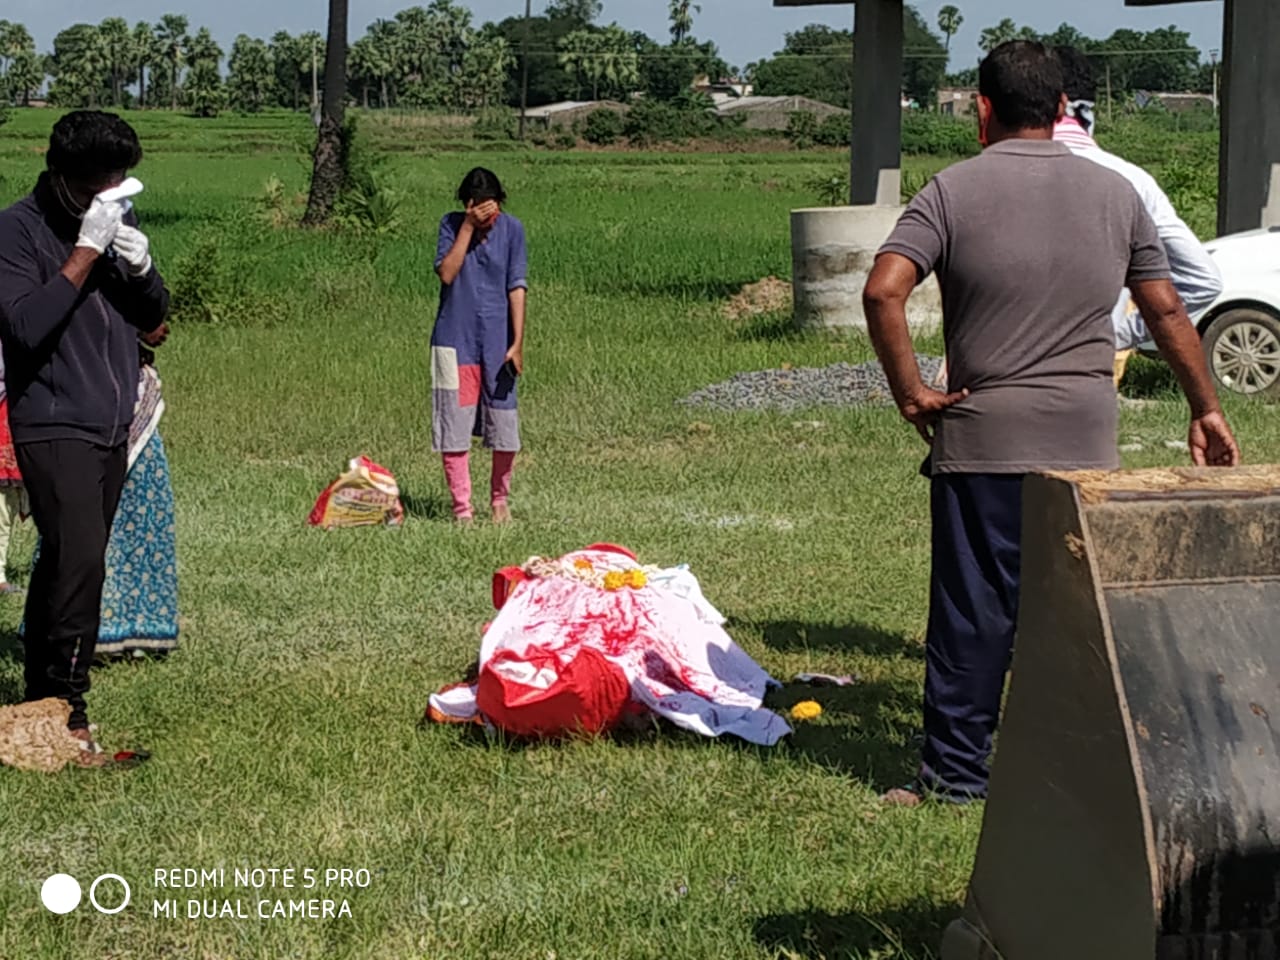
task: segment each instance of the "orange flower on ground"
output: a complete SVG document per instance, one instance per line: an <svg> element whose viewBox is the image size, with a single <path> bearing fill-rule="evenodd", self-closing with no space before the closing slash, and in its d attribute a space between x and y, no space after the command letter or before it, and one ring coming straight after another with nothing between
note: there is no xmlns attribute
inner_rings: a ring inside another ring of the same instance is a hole
<svg viewBox="0 0 1280 960"><path fill-rule="evenodd" d="M594 569L592 563L588 560L584 558L579 558L574 561L574 568L581 571L589 571Z"/></svg>
<svg viewBox="0 0 1280 960"><path fill-rule="evenodd" d="M815 719L822 715L822 709L819 703L812 701L803 701L794 705L791 709L790 714L793 719L801 721L806 721Z"/></svg>

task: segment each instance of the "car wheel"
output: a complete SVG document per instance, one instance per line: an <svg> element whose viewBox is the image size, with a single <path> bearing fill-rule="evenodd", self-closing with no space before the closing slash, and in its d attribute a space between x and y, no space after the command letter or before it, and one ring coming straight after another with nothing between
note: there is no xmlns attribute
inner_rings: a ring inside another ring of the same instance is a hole
<svg viewBox="0 0 1280 960"><path fill-rule="evenodd" d="M1213 321L1204 334L1203 345L1208 364L1216 382L1224 389L1240 394L1280 400L1280 319L1263 311L1242 308L1228 311Z"/></svg>

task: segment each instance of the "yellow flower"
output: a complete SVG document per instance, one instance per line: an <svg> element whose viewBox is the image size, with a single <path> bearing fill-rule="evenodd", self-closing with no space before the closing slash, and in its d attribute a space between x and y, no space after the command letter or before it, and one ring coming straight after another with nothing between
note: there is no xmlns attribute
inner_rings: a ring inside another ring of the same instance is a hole
<svg viewBox="0 0 1280 960"><path fill-rule="evenodd" d="M790 714L793 719L801 721L806 721L815 719L822 714L822 709L819 703L812 701L803 701L794 705L791 709Z"/></svg>
<svg viewBox="0 0 1280 960"><path fill-rule="evenodd" d="M634 589L641 589L647 585L647 576L641 569L637 568L627 572L626 577L626 585Z"/></svg>
<svg viewBox="0 0 1280 960"><path fill-rule="evenodd" d="M604 580L604 586L606 590L615 591L623 587L626 583L626 575L620 572L612 571L605 575Z"/></svg>

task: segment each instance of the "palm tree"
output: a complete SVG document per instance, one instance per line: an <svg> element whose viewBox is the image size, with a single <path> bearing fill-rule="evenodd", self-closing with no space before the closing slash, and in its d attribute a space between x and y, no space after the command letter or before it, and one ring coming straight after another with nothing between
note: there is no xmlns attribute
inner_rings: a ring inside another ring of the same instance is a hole
<svg viewBox="0 0 1280 960"><path fill-rule="evenodd" d="M274 73L269 49L264 41L241 33L234 41L228 64L229 72L228 86L233 107L245 112L256 112L261 110L269 95L274 79Z"/></svg>
<svg viewBox="0 0 1280 960"><path fill-rule="evenodd" d="M701 7L686 0L669 0L669 18L671 22L670 30L673 44L679 45L691 33L693 24L693 13L701 13Z"/></svg>
<svg viewBox="0 0 1280 960"><path fill-rule="evenodd" d="M187 35L188 20L185 16L173 14L165 14L156 28L156 37L163 53L162 60L169 65L169 78L171 102L171 109L176 110L178 105L178 78L184 59L186 48L190 41Z"/></svg>
<svg viewBox="0 0 1280 960"><path fill-rule="evenodd" d="M53 52L49 62L56 80L51 94L59 105L98 107L100 93L104 88L109 66L104 44L97 26L80 23L61 31L53 40Z"/></svg>
<svg viewBox="0 0 1280 960"><path fill-rule="evenodd" d="M17 23L12 23L6 20L0 20L0 76L7 76L12 68L14 60L27 50L34 49L34 44L30 35L24 25Z"/></svg>
<svg viewBox="0 0 1280 960"><path fill-rule="evenodd" d="M385 108L392 105L397 87L396 81L398 76L400 60L398 25L396 21L379 19L370 26L367 36L371 46L370 56L374 76L380 83L380 105Z"/></svg>
<svg viewBox="0 0 1280 960"><path fill-rule="evenodd" d="M1005 18L997 25L983 29L979 42L979 46L984 52L989 53L1004 43L1019 38L1019 29L1014 21L1009 18Z"/></svg>
<svg viewBox="0 0 1280 960"><path fill-rule="evenodd" d="M187 53L188 59L192 66L202 63L212 63L216 66L223 57L223 52L207 27L201 27L195 37L190 40Z"/></svg>
<svg viewBox="0 0 1280 960"><path fill-rule="evenodd" d="M191 68L186 86L187 104L197 116L209 117L216 115L223 103L223 93L219 65L224 53L212 36L208 28L202 27L189 43L188 58Z"/></svg>
<svg viewBox="0 0 1280 960"><path fill-rule="evenodd" d="M349 56L349 72L352 79L359 87L361 94L361 102L363 109L370 109L370 90L377 78L377 54L374 43L367 34L351 45Z"/></svg>
<svg viewBox="0 0 1280 960"><path fill-rule="evenodd" d="M299 81L310 87L313 93L311 104L312 111L318 107L318 103L314 102L318 97L326 55L325 39L317 31L309 31L298 36L294 42L294 54L297 65L296 75ZM295 96L295 109L297 109L297 96Z"/></svg>
<svg viewBox="0 0 1280 960"><path fill-rule="evenodd" d="M43 70L41 60L36 51L34 41L24 24L0 21L0 64L4 65L0 73L7 82L9 96L25 105L29 102L30 92L43 82Z"/></svg>
<svg viewBox="0 0 1280 960"><path fill-rule="evenodd" d="M616 24L612 24L598 34L597 58L599 66L597 72L598 80L605 81L607 88L623 98L628 97L639 83L639 58L631 39L631 35Z"/></svg>
<svg viewBox="0 0 1280 960"><path fill-rule="evenodd" d="M558 61L561 67L573 78L575 85L575 98L580 99L582 95L582 83L584 76L589 80L594 80L594 67L596 48L596 34L587 30L578 30L570 33L561 39L559 46L560 50Z"/></svg>
<svg viewBox="0 0 1280 960"><path fill-rule="evenodd" d="M953 5L945 5L938 12L938 24L940 31L946 36L945 49L949 55L950 43L954 35L958 32L964 21L963 17L959 9Z"/></svg>
<svg viewBox="0 0 1280 960"><path fill-rule="evenodd" d="M324 93L321 120L314 155L313 169L307 209L303 219L303 225L317 226L326 222L343 186L348 171L344 168L344 107L347 83L346 65L348 30L348 0L329 0Z"/></svg>
<svg viewBox="0 0 1280 960"><path fill-rule="evenodd" d="M107 59L113 103L117 108L123 105L124 86L132 75L135 58L133 39L127 22L121 17L113 17L103 20L98 29Z"/></svg>
<svg viewBox="0 0 1280 960"><path fill-rule="evenodd" d="M138 96L139 107L146 107L147 86L146 81L147 70L157 62L157 41L152 27L147 22L137 22L132 33L132 40L134 64L137 68Z"/></svg>
<svg viewBox="0 0 1280 960"><path fill-rule="evenodd" d="M501 100L509 69L514 61L509 44L502 35L488 34L475 37L464 54L461 71L458 75L456 97L458 105L466 109L487 108L493 103Z"/></svg>

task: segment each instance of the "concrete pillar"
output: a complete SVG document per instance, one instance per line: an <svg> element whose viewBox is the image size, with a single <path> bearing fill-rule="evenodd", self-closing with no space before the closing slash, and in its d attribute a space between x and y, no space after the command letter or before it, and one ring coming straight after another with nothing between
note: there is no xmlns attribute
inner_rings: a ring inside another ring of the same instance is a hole
<svg viewBox="0 0 1280 960"><path fill-rule="evenodd" d="M853 127L850 187L852 204L898 204L900 199L901 135L901 79L903 67L904 17L903 0L859 0L856 7L854 37L854 85L852 97L852 117Z"/></svg>
<svg viewBox="0 0 1280 960"><path fill-rule="evenodd" d="M1280 59L1275 48L1280 37L1280 4L1274 0L1226 0L1224 15L1224 72L1219 194L1219 234L1224 234L1259 228L1266 219L1280 224L1280 197L1273 192L1280 179L1274 172L1280 161Z"/></svg>
<svg viewBox="0 0 1280 960"><path fill-rule="evenodd" d="M1261 226L1265 228L1280 228L1280 163L1274 163L1271 170L1268 207L1264 208Z"/></svg>
<svg viewBox="0 0 1280 960"><path fill-rule="evenodd" d="M791 215L792 266L795 319L798 326L810 329L867 329L862 307L862 293L876 253L889 235L903 209L898 205L866 205L851 207L829 207L794 210ZM936 278L930 277L917 288L908 302L908 322L913 331L926 332L936 329L941 323L941 300Z"/></svg>

